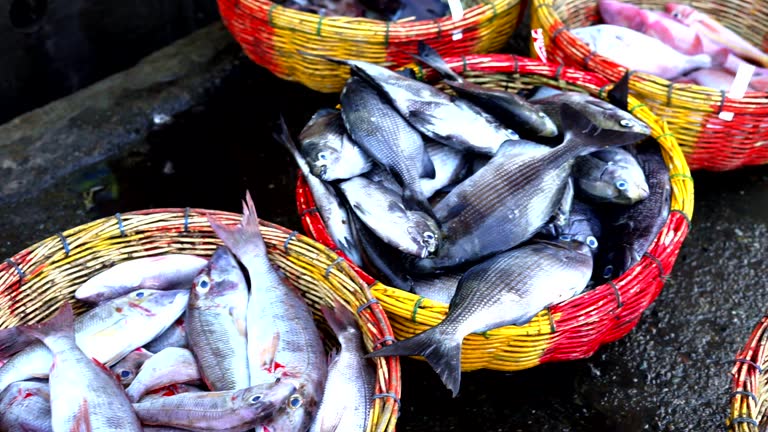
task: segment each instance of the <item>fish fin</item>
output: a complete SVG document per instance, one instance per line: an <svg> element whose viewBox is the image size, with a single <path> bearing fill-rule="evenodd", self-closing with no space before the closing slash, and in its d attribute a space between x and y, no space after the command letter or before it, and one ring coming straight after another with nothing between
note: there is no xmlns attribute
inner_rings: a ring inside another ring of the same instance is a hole
<svg viewBox="0 0 768 432"><path fill-rule="evenodd" d="M229 314L232 319L234 324L237 331L240 336L246 336L246 323L244 319L238 318L238 306L231 306L229 309Z"/></svg>
<svg viewBox="0 0 768 432"><path fill-rule="evenodd" d="M408 67L405 67L405 68L394 71L399 75L412 79L417 80L417 78L416 74L414 70Z"/></svg>
<svg viewBox="0 0 768 432"><path fill-rule="evenodd" d="M436 175L436 172L434 164L430 156L426 150L423 153L421 172L420 176L423 178L434 179Z"/></svg>
<svg viewBox="0 0 768 432"><path fill-rule="evenodd" d="M211 214L207 215L209 223L216 234L233 253L242 261L247 254L250 248L255 248L255 253L261 256L266 256L266 246L260 231L257 214L251 197L250 192L246 192L246 199L243 203L243 211L240 223L236 226L229 226L222 223L215 217Z"/></svg>
<svg viewBox="0 0 768 432"><path fill-rule="evenodd" d="M260 361L262 369L271 372L275 372L277 350L278 350L280 336L279 331L275 331L271 340L270 343L264 346L259 353Z"/></svg>
<svg viewBox="0 0 768 432"><path fill-rule="evenodd" d="M607 94L608 101L613 105L623 110L628 111L629 82L630 75L628 70Z"/></svg>
<svg viewBox="0 0 768 432"><path fill-rule="evenodd" d="M711 59L711 65L714 69L714 67L725 67L729 57L731 55L731 51L727 48L723 47L714 52L710 57Z"/></svg>
<svg viewBox="0 0 768 432"><path fill-rule="evenodd" d="M305 177L312 175L309 166L304 157L299 150L293 139L282 114L280 114L277 122L273 131L273 138L286 148L294 159Z"/></svg>
<svg viewBox="0 0 768 432"><path fill-rule="evenodd" d="M597 126L587 117L578 110L568 104L562 104L560 109L562 126L565 133L565 142L552 151L567 151L566 146L574 146L579 148L576 156L585 155L600 149L631 144L647 138L646 134L608 129L604 129Z"/></svg>
<svg viewBox="0 0 768 432"><path fill-rule="evenodd" d="M74 317L71 303L65 302L58 310L54 316L47 321L37 324L33 324L19 327L21 331L42 341L51 336L69 335L74 338Z"/></svg>
<svg viewBox="0 0 768 432"><path fill-rule="evenodd" d="M424 332L381 348L366 355L366 358L386 356L423 356L439 376L446 387L452 391L453 397L457 396L460 384L461 372L461 339L456 341L441 336L436 333L437 327L432 327Z"/></svg>
<svg viewBox="0 0 768 432"><path fill-rule="evenodd" d="M350 206L355 210L355 212L360 214L363 215L367 215L369 214L362 205L358 203L355 203Z"/></svg>
<svg viewBox="0 0 768 432"><path fill-rule="evenodd" d="M92 432L92 428L89 410L88 400L83 399L77 411L74 416L72 423L71 428L69 432Z"/></svg>
<svg viewBox="0 0 768 432"><path fill-rule="evenodd" d="M435 49L422 40L419 40L418 45L418 54L416 55L411 54L413 58L418 60L437 71L444 78L448 78L460 82L462 81L462 77L453 71L450 67Z"/></svg>
<svg viewBox="0 0 768 432"><path fill-rule="evenodd" d="M346 332L358 332L358 324L352 312L347 308L337 299L335 299L333 309L326 306L321 306L321 311L332 330L338 336Z"/></svg>
<svg viewBox="0 0 768 432"><path fill-rule="evenodd" d="M121 383L120 382L120 377L108 367L97 359L93 357L91 357L92 362L100 369L106 373L109 376L114 379L117 384L120 385L121 390L123 388Z"/></svg>

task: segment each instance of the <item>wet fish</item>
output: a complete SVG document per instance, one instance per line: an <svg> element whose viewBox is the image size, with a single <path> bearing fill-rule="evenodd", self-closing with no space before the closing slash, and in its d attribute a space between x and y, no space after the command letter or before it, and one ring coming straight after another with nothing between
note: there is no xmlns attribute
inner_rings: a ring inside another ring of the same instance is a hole
<svg viewBox="0 0 768 432"><path fill-rule="evenodd" d="M191 351L181 348L170 347L159 352L144 363L135 379L125 391L131 402L137 402L147 392L173 384L187 383L200 381L201 377L196 360Z"/></svg>
<svg viewBox="0 0 768 432"><path fill-rule="evenodd" d="M387 187L363 177L356 177L339 183L339 187L344 194L355 214L380 238L390 245L405 253L420 257L425 257L437 249L439 229L434 221L427 215L421 212L406 210L399 195Z"/></svg>
<svg viewBox="0 0 768 432"><path fill-rule="evenodd" d="M453 148L435 142L427 141L426 146L427 152L434 165L436 174L434 179L422 178L420 182L426 196L431 197L440 190L448 186L456 184L462 179L467 167L467 159L464 153Z"/></svg>
<svg viewBox="0 0 768 432"><path fill-rule="evenodd" d="M315 113L301 132L298 138L301 145L301 152L306 160L312 174L324 181L330 181L350 178L365 173L373 167L373 162L370 158L352 139L348 134L345 127L339 110L322 108Z"/></svg>
<svg viewBox="0 0 768 432"><path fill-rule="evenodd" d="M184 319L180 318L164 332L156 338L144 346L150 352L156 353L166 348L171 347L187 348L188 346L187 334Z"/></svg>
<svg viewBox="0 0 768 432"><path fill-rule="evenodd" d="M412 280L412 287L414 294L431 299L431 300L448 304L450 303L456 291L459 281L464 273L452 272L429 276L414 277Z"/></svg>
<svg viewBox="0 0 768 432"><path fill-rule="evenodd" d="M132 383L144 362L153 356L153 353L143 348L138 348L127 355L111 368L113 372L123 386L126 387Z"/></svg>
<svg viewBox="0 0 768 432"><path fill-rule="evenodd" d="M154 257L140 258L120 263L94 276L79 287L75 292L75 299L91 303L98 303L124 295L136 290L143 289L163 290L188 289L197 273L206 265L207 260L199 256L180 254L167 254Z"/></svg>
<svg viewBox="0 0 768 432"><path fill-rule="evenodd" d="M638 151L637 158L646 176L650 192L648 198L630 206L616 206L611 213L609 209L602 209L605 213L603 227L605 240L601 246L600 252L595 258L595 279L602 281L615 279L624 273L641 259L665 224L669 216L671 199L671 188L669 178L669 170L658 148L651 147Z"/></svg>
<svg viewBox="0 0 768 432"><path fill-rule="evenodd" d="M189 345L196 358L203 380L211 390L217 391L243 389L249 385L246 328L246 316L249 293L245 278L234 256L227 247L221 246L214 253L205 269L195 278L189 299L185 321L188 331Z"/></svg>
<svg viewBox="0 0 768 432"><path fill-rule="evenodd" d="M54 359L51 367L49 380L52 430L57 431L109 431L118 429L122 431L144 431L127 398L123 388L108 369L102 365L96 363L79 348L75 340L72 308L69 303L65 303L53 318L41 324L32 325L23 328L40 339L52 353Z"/></svg>
<svg viewBox="0 0 768 432"><path fill-rule="evenodd" d="M409 210L421 210L431 215L432 210L428 203L420 181L420 177L435 178L435 168L426 150L421 135L414 129L386 102L380 97L376 90L360 78L352 76L347 82L341 94L342 116L347 129L354 140L375 160L389 171L403 188L403 201Z"/></svg>
<svg viewBox="0 0 768 432"><path fill-rule="evenodd" d="M295 390L288 400L288 411L264 425L270 430L289 431L303 431L307 429L316 410L325 380L327 371L326 357L319 332L315 326L310 309L295 287L277 270L269 260L263 238L260 232L256 211L250 194L246 194L241 222L235 226L227 226L217 221L213 216L209 216L209 222L218 236L232 251L249 272L251 292L248 304L247 327L249 370L251 386L273 381L277 377L281 379L281 383L294 385Z"/></svg>
<svg viewBox="0 0 768 432"><path fill-rule="evenodd" d="M75 337L78 345L88 357L92 358L109 367L115 364L133 350L142 346L167 329L185 310L190 289L182 290L162 291L142 289L115 299L104 302L75 318ZM0 392L13 382L34 378L47 378L53 359L51 353L43 344L36 342L18 353L0 368Z"/></svg>
<svg viewBox="0 0 768 432"><path fill-rule="evenodd" d="M578 191L593 201L615 203L629 205L647 198L649 194L649 187L646 181L643 171L635 157L629 152L620 148L611 148L602 150L577 158L573 167L573 176Z"/></svg>
<svg viewBox="0 0 768 432"><path fill-rule="evenodd" d="M351 312L337 301L333 309L321 307L322 312L340 343L341 349L333 355L328 367L328 376L320 405L309 432L344 431L365 431L371 409L375 386L376 371L371 363L363 357L366 352L358 324Z"/></svg>
<svg viewBox="0 0 768 432"><path fill-rule="evenodd" d="M444 82L459 96L469 101L497 119L504 125L513 129L521 138L534 139L539 136L552 137L558 135L558 129L554 122L537 106L515 93L486 87L466 81L458 74L452 70L438 52L424 42L419 40L417 58L440 73Z"/></svg>
<svg viewBox="0 0 768 432"><path fill-rule="evenodd" d="M237 390L211 392L185 393L133 404L134 410L143 424L154 426L167 426L196 431L221 431L234 432L247 431L283 415L288 407L286 402L297 390L293 385L283 381L275 381ZM282 431L286 429L274 429Z"/></svg>
<svg viewBox="0 0 768 432"><path fill-rule="evenodd" d="M373 352L367 356L407 356L418 355L424 357L455 397L458 393L461 374L461 347L464 337L471 333L478 333L509 325L523 326L544 308L567 299L582 291L588 282L592 271L592 257L588 247L580 242L538 242L499 254L469 269L460 280L456 293L449 306L448 316L437 325L413 337L402 340Z"/></svg>
<svg viewBox="0 0 768 432"><path fill-rule="evenodd" d="M50 398L49 385L44 383L23 381L11 384L4 392L0 393L0 430L7 432L52 432Z"/></svg>
<svg viewBox="0 0 768 432"><path fill-rule="evenodd" d="M312 174L308 164L298 150L282 117L273 137L286 148L295 159L305 178L310 189L318 211L327 230L334 242L345 255L355 263L359 264L361 260L360 254L349 227L349 216L333 189Z"/></svg>
<svg viewBox="0 0 768 432"><path fill-rule="evenodd" d="M563 143L557 147L535 157L523 158L518 157L519 151L526 144L518 142L502 149L486 166L452 190L435 208L444 236L435 258L424 259L416 263L413 270L420 272L430 272L436 269L452 267L509 249L532 237L553 215L560 204L567 184L574 158L606 147L626 145L644 138L644 134L599 128L573 107L565 104L561 107L565 137Z"/></svg>
<svg viewBox="0 0 768 432"><path fill-rule="evenodd" d="M206 391L198 387L186 384L173 384L153 390L151 390L140 398L138 402L144 402L154 400L185 393L197 393Z"/></svg>
<svg viewBox="0 0 768 432"><path fill-rule="evenodd" d="M602 236L601 222L590 206L574 199L567 222L562 227L556 227L552 224L544 226L536 237L547 240L579 241L589 246L593 256L598 251L599 245L598 238Z"/></svg>
<svg viewBox="0 0 768 432"><path fill-rule="evenodd" d="M386 68L368 62L336 59L321 55L326 60L350 66L354 75L363 78L370 84L378 88L391 104L415 129L434 140L461 150L493 155L505 141L519 138L517 134L505 128L494 118L466 100L456 99L429 84L403 76ZM342 114L344 114L344 104L342 100ZM363 146L359 139L354 140Z"/></svg>
<svg viewBox="0 0 768 432"><path fill-rule="evenodd" d="M584 115L597 126L603 129L631 132L649 135L650 131L649 126L626 111L607 102L584 93L567 91L569 92L561 92L535 100L535 104L541 106L542 110L553 120L559 129L563 130L561 107L565 104L574 108Z"/></svg>

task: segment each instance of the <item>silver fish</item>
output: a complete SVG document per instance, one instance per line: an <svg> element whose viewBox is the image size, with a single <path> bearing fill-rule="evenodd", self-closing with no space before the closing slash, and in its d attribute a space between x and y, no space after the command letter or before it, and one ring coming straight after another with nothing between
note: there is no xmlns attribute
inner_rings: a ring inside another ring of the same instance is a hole
<svg viewBox="0 0 768 432"><path fill-rule="evenodd" d="M154 354L166 348L171 347L187 348L188 344L186 328L184 318L182 317L156 338L143 347Z"/></svg>
<svg viewBox="0 0 768 432"><path fill-rule="evenodd" d="M464 153L453 148L434 142L428 141L426 144L426 150L435 168L435 179L430 179L424 178L420 179L421 185L427 197L431 197L440 190L448 186L458 183L466 170L466 159Z"/></svg>
<svg viewBox="0 0 768 432"><path fill-rule="evenodd" d="M566 223L561 226L555 226L555 224L551 224L544 226L537 237L547 240L579 241L588 245L593 255L598 251L599 245L598 239L602 233L600 221L591 207L577 200L574 200L569 214Z"/></svg>
<svg viewBox="0 0 768 432"><path fill-rule="evenodd" d="M333 309L322 307L322 313L333 330L341 345L340 351L334 354L329 364L327 381L319 408L309 432L344 431L353 432L357 431L362 432L366 429L375 389L376 372L371 363L364 358L365 351L359 327L352 313L337 301Z"/></svg>
<svg viewBox="0 0 768 432"><path fill-rule="evenodd" d="M602 100L585 93L571 91L567 91L531 101L540 107L554 122L560 131L564 131L562 106L569 105L580 112L599 128L617 131L632 132L648 136L650 132L649 126L626 111Z"/></svg>
<svg viewBox="0 0 768 432"><path fill-rule="evenodd" d="M421 135L398 114L379 94L376 89L360 78L353 76L347 81L341 94L342 116L347 129L354 140L376 161L391 172L403 189L403 201L410 210L418 209L431 215L432 210L428 203L420 181L420 177L435 178L435 168L426 150Z"/></svg>
<svg viewBox="0 0 768 432"><path fill-rule="evenodd" d="M387 187L361 176L340 182L339 186L356 215L373 231L384 241L402 252L422 258L435 251L438 245L439 227L427 214L417 211L407 210L403 204L399 195Z"/></svg>
<svg viewBox="0 0 768 432"><path fill-rule="evenodd" d="M195 278L189 298L185 320L188 332L189 345L196 358L203 380L211 390L217 391L241 389L249 386L246 328L246 317L249 292L245 278L235 258L227 247L219 246L205 269Z"/></svg>
<svg viewBox="0 0 768 432"><path fill-rule="evenodd" d="M75 337L78 345L88 357L92 358L109 367L115 364L133 350L142 346L169 327L183 312L186 306L190 290L159 291L146 289L134 292L103 303L75 318ZM13 382L34 378L47 378L53 359L51 352L43 344L36 342L14 356L0 368L0 392Z"/></svg>
<svg viewBox="0 0 768 432"><path fill-rule="evenodd" d="M436 275L417 277L412 278L412 285L414 294L428 298L434 301L450 304L458 286L459 281L464 273L449 272Z"/></svg>
<svg viewBox="0 0 768 432"><path fill-rule="evenodd" d="M143 348L138 348L127 355L111 368L113 372L123 386L126 387L132 383L144 362L153 356L153 353Z"/></svg>
<svg viewBox="0 0 768 432"><path fill-rule="evenodd" d="M284 121L281 116L279 128L274 132L274 138L288 150L296 161L304 176L311 191L319 213L327 230L334 242L345 255L359 266L361 262L361 256L349 226L349 216L333 189L312 174L308 164L297 148Z"/></svg>
<svg viewBox="0 0 768 432"><path fill-rule="evenodd" d="M52 432L50 398L49 386L45 383L23 381L11 384L4 392L0 393L0 430L7 432Z"/></svg>
<svg viewBox="0 0 768 432"><path fill-rule="evenodd" d="M438 52L421 40L418 44L418 50L419 54L415 57L434 69L442 75L444 83L448 85L457 95L471 102L500 121L504 125L512 128L522 137L528 139L534 139L539 136L546 137L552 137L558 135L558 130L552 119L538 107L517 94L507 91L482 86L465 80L451 69Z"/></svg>
<svg viewBox="0 0 768 432"><path fill-rule="evenodd" d="M270 430L289 431L303 431L307 429L316 410L327 373L326 357L320 334L315 325L311 311L297 289L274 267L267 254L267 249L260 231L256 211L249 192L244 203L242 217L238 226L228 226L219 222L211 215L207 219L218 236L232 251L248 271L251 289L247 317L248 358L251 385L263 384L280 377L282 383L294 385L295 391L288 400L288 409L281 415L266 424Z"/></svg>
<svg viewBox="0 0 768 432"><path fill-rule="evenodd" d="M379 88L396 110L417 130L434 140L461 150L493 155L504 141L519 139L517 134L505 128L494 118L466 100L453 98L429 84L409 78L381 66L363 61L334 59L323 57L327 60L350 66L353 75L361 77L371 84ZM346 106L342 100L342 115ZM360 139L354 139L362 146Z"/></svg>
<svg viewBox="0 0 768 432"><path fill-rule="evenodd" d="M324 181L330 181L350 178L364 173L370 170L374 164L370 157L354 142L345 129L340 110L322 108L315 113L301 132L298 138L301 145L301 151L309 166L312 174Z"/></svg>
<svg viewBox="0 0 768 432"><path fill-rule="evenodd" d="M576 158L573 169L573 176L576 181L577 189L582 193L594 201L603 202L610 202L629 205L647 198L649 194L649 189L643 171L638 162L630 152L620 148L609 148Z"/></svg>
<svg viewBox="0 0 768 432"><path fill-rule="evenodd" d="M143 395L152 390L168 386L172 384L195 382L199 381L201 377L195 358L190 350L182 348L169 347L159 352L143 364L136 377L125 391L131 402L138 402Z"/></svg>
<svg viewBox="0 0 768 432"><path fill-rule="evenodd" d="M198 393L206 391L196 386L185 384L172 384L167 386L152 390L147 393L140 398L138 402L145 402L185 393Z"/></svg>
<svg viewBox="0 0 768 432"><path fill-rule="evenodd" d="M564 144L535 157L519 157L517 150L508 152L504 148L486 166L452 190L435 208L444 236L436 257L416 262L414 271L429 272L436 268L451 267L509 249L532 237L552 216L562 200L574 158L608 146L621 146L640 140L644 135L632 132L621 132L597 127L578 111L568 105L563 105L562 109L565 134ZM519 149L523 144L515 143L510 147Z"/></svg>
<svg viewBox="0 0 768 432"><path fill-rule="evenodd" d="M249 430L275 418L286 414L284 410L288 409L286 401L296 392L295 386L284 381L275 381L237 390L211 392L185 393L133 404L134 410L143 424L154 426L167 426L196 431L215 431L238 432Z"/></svg>
<svg viewBox="0 0 768 432"><path fill-rule="evenodd" d="M75 298L82 301L93 303L98 303L121 296L140 289L166 290L181 289L188 289L193 279L206 264L207 260L199 256L180 254L168 254L152 257L140 258L120 263L96 275L81 285L75 292Z"/></svg>
<svg viewBox="0 0 768 432"><path fill-rule="evenodd" d="M64 431L111 431L116 430L141 432L143 429L126 396L123 388L108 369L102 365L98 365L79 348L75 340L72 308L69 303L65 303L54 317L42 324L30 325L24 329L39 338L53 354L53 366L51 366L49 378L52 428L55 432Z"/></svg>
<svg viewBox="0 0 768 432"><path fill-rule="evenodd" d="M509 325L521 326L527 323L545 307L565 300L582 291L588 282L592 271L592 257L588 247L581 242L537 242L499 254L469 269L460 280L457 291L450 304L448 315L437 325L419 334L375 351L367 356L424 356L454 397L458 394L460 383L462 341L469 333L478 333Z"/></svg>

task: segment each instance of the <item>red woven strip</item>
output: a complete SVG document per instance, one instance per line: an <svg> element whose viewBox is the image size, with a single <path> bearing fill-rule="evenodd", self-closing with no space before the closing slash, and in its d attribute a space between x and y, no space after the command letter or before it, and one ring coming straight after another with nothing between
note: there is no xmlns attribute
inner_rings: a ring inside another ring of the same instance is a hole
<svg viewBox="0 0 768 432"><path fill-rule="evenodd" d="M222 20L235 39L242 47L247 56L256 63L268 69L273 73L280 76L285 74L284 66L280 60L281 56L275 52L274 39L274 29L270 23L270 19L276 8L283 7L271 2L249 2L237 0L218 0L219 9Z"/></svg>

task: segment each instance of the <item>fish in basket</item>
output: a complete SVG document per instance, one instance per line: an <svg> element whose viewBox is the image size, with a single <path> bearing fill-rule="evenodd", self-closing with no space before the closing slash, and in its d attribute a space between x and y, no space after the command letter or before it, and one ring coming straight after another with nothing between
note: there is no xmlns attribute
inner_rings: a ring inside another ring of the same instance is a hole
<svg viewBox="0 0 768 432"><path fill-rule="evenodd" d="M330 250L296 233L259 220L251 196L246 195L241 216L213 211L164 209L120 214L62 233L8 259L0 269L0 405L0 429L7 430L63 431L71 430L308 431L393 431L399 407L399 364L396 358L365 358L375 347L393 340L385 314L355 273Z"/></svg>
<svg viewBox="0 0 768 432"><path fill-rule="evenodd" d="M455 397L460 388L460 371L484 368L516 371L548 361L573 359L591 355L601 343L620 338L635 325L641 312L658 295L688 228L692 198L686 164L665 125L645 110L641 119L631 114L638 104L620 85L613 88L601 77L513 56L499 55L443 59L425 43L417 56L429 69L425 81L414 79L408 70L394 71L360 61L347 61L353 74L340 96L340 110L321 109L313 116L294 142L284 125L275 137L292 153L302 171L297 190L298 205L308 232L352 261L363 278L381 280L371 288L391 318L398 341L368 355L415 355L426 359ZM610 95L614 105L585 93ZM561 81L564 92L548 87ZM508 89L521 87L524 97Z"/></svg>
<svg viewBox="0 0 768 432"><path fill-rule="evenodd" d="M700 2L692 5L658 0L625 1L621 0L533 0L531 26L534 36L531 41L531 52L540 58L597 73L614 82L629 74L631 93L666 121L679 142L691 169L726 170L768 162L766 102L768 91L768 4L754 1L749 7L737 2Z"/></svg>

